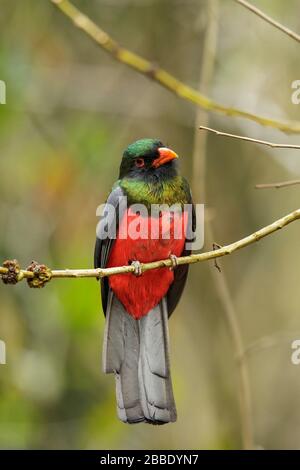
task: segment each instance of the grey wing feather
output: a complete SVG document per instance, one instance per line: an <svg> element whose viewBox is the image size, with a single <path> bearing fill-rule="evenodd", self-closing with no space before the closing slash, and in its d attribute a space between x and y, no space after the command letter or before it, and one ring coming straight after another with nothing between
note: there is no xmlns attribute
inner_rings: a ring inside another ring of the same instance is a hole
<svg viewBox="0 0 300 470"><path fill-rule="evenodd" d="M107 264L110 252L116 237L116 233L119 225L119 220L122 216L126 206L123 204L124 194L121 187L117 186L110 194L106 202L103 213L97 226L97 234L94 255L94 268L105 268ZM109 287L107 278L103 278L101 281L101 297L104 314L106 312L108 299Z"/></svg>
<svg viewBox="0 0 300 470"><path fill-rule="evenodd" d="M104 277L101 281L102 304L106 319L103 346L103 369L105 373L114 373L116 381L116 392L118 416L123 422L132 423L140 422L145 420L141 406L139 396L138 368L139 352L139 334L137 321L130 317L121 303L109 288L108 279ZM111 249L113 245L120 218L122 218L126 205L124 199L124 194L121 188L119 186L111 192L108 198L101 218L97 228L97 236L94 257L94 264L96 268L102 268L106 267ZM115 216L110 218L108 212L109 209L108 204L114 208Z"/></svg>
<svg viewBox="0 0 300 470"><path fill-rule="evenodd" d="M180 265L174 269L174 280L169 289L167 293L168 317L172 314L176 307L180 299L184 289L186 282L189 270L189 265ZM192 206L191 220L189 220L189 229L191 228L194 234L196 227L196 217L195 208L193 203L191 193L190 195L190 202ZM181 255L182 256L186 256L190 254L190 250L185 249Z"/></svg>

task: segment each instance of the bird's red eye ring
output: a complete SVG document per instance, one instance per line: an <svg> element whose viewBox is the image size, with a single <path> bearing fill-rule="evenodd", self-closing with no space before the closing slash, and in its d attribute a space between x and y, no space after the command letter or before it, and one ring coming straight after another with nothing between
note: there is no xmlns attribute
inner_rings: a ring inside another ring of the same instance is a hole
<svg viewBox="0 0 300 470"><path fill-rule="evenodd" d="M144 167L144 159L142 158L137 158L135 162L136 167L140 168Z"/></svg>

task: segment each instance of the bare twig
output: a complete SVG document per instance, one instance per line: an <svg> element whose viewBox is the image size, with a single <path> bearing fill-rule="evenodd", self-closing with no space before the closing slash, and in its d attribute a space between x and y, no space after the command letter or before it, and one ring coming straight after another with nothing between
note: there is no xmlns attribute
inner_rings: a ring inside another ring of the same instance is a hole
<svg viewBox="0 0 300 470"><path fill-rule="evenodd" d="M254 187L257 189L278 189L282 188L296 185L300 184L300 180L290 180L288 181L278 182L274 183L258 184Z"/></svg>
<svg viewBox="0 0 300 470"><path fill-rule="evenodd" d="M300 218L300 208L285 216L242 239L227 245L223 246L219 249L197 254L177 258L178 265L192 264L218 258L229 255L236 251L246 247L266 237L279 230ZM58 278L102 278L117 274L133 273L135 269L133 265L116 267L92 269L74 269L52 270L47 268L51 279ZM168 259L141 264L141 273L154 269L158 269L166 267L172 267L172 261ZM34 278L36 274L34 272L26 270L20 270L19 276L21 281L23 278L30 279ZM8 273L8 268L4 267L0 267L0 275L4 275Z"/></svg>
<svg viewBox="0 0 300 470"><path fill-rule="evenodd" d="M285 332L281 332L275 333L271 335L260 338L256 340L247 346L243 352L243 354L241 357L237 357L238 361L242 357L250 356L253 353L259 352L265 350L282 345L284 343L290 341L294 341L295 339L300 337L300 331L289 331Z"/></svg>
<svg viewBox="0 0 300 470"><path fill-rule="evenodd" d="M256 122L264 126L268 126L289 133L300 133L300 122L283 122L273 119L264 117L235 108L225 106L216 102L189 86L179 80L165 70L129 50L122 47L104 31L78 9L68 0L51 0L65 15L71 19L74 24L84 32L103 49L120 62L132 68L138 72L154 80L182 99L189 101L206 110L221 113L229 116L245 118Z"/></svg>
<svg viewBox="0 0 300 470"><path fill-rule="evenodd" d="M229 133L224 132L211 128L204 126L199 126L199 129L211 132L219 136L222 136L236 139L250 142L260 144L274 148L296 149L300 149L300 145L290 144L280 144L262 140L257 139L248 137L246 136L241 136Z"/></svg>
<svg viewBox="0 0 300 470"><path fill-rule="evenodd" d="M222 304L227 325L233 347L234 357L238 358L237 365L237 370L238 384L237 391L240 411L241 431L243 450L250 450L254 448L252 418L252 409L250 383L248 365L243 356L244 348L243 338L238 319L238 315L235 307L227 280L224 274L220 275L214 274L216 290ZM212 224L210 222L207 228L208 235L211 239L214 236Z"/></svg>
<svg viewBox="0 0 300 470"><path fill-rule="evenodd" d="M259 144L267 146L274 148L295 149L300 149L300 145L290 144L282 144L251 138L246 136L242 136L224 132L205 126L201 125L198 129L203 130L216 134L214 135L221 136L236 139ZM280 182L263 184L259 184L255 185L255 189L269 189L273 188L278 189L286 187L300 184L300 180L292 180Z"/></svg>
<svg viewBox="0 0 300 470"><path fill-rule="evenodd" d="M235 0L235 1L249 10L273 26L289 36L298 42L300 42L300 35L291 30L269 16L258 8L253 5L245 0Z"/></svg>
<svg viewBox="0 0 300 470"><path fill-rule="evenodd" d="M205 22L206 26L203 41L202 61L200 66L199 83L198 89L199 93L208 94L213 77L215 65L218 39L219 7L218 0L213 0L206 3L207 17ZM194 132L194 139L192 163L193 166L192 177L193 196L196 202L204 202L206 190L206 154L207 142L206 135L198 132ZM209 119L209 112L197 106L195 120L195 130L200 122L208 125ZM199 15L203 15L203 10L200 8ZM197 22L200 23L199 19Z"/></svg>
<svg viewBox="0 0 300 470"><path fill-rule="evenodd" d="M244 344L236 310L225 274L220 275L212 274L215 282L216 290L222 304L230 336L232 341L234 352L234 356L239 359L237 363L238 381L238 394L240 410L241 428L242 444L244 449L253 449L254 447L253 436L251 394L248 367L243 355L244 349ZM213 227L211 222L209 222L206 230L207 236L210 240L214 239Z"/></svg>

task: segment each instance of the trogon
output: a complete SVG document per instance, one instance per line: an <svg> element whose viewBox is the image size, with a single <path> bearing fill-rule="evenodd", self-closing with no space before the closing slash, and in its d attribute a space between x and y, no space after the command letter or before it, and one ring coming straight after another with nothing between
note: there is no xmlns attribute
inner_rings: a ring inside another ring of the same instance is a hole
<svg viewBox="0 0 300 470"><path fill-rule="evenodd" d="M94 257L94 264L96 268L123 266L134 264L134 273L117 274L101 279L101 294L103 310L106 317L103 350L103 369L105 373L114 373L116 381L116 393L118 417L122 421L128 423L144 422L154 424L162 424L175 421L177 417L170 372L168 318L174 310L182 294L188 274L188 265L177 265L176 258L189 254L191 249L186 247L187 235L187 224L192 233L195 229L195 213L190 189L188 183L178 172L176 153L163 145L161 141L154 139L141 139L128 146L122 157L118 181L114 185L105 205L102 217L98 225ZM172 268L165 267L141 272L140 264L167 258L172 259ZM159 211L152 211L153 207L160 207ZM146 210L134 210L140 206ZM185 207L193 207L188 212Z"/></svg>

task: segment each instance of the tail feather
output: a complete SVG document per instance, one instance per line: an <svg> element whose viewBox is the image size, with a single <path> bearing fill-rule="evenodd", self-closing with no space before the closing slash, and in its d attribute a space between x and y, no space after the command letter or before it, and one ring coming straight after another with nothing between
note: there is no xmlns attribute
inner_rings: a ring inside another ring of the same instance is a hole
<svg viewBox="0 0 300 470"><path fill-rule="evenodd" d="M165 299L145 316L137 321L129 315L114 294L110 292L107 309L103 353L103 368L105 373L115 373L117 405L119 419L128 423L135 423L145 421L154 424L161 424L176 421L176 409L174 400L170 372L169 353L168 318L167 305Z"/></svg>
<svg viewBox="0 0 300 470"><path fill-rule="evenodd" d="M126 313L125 309L115 296L111 293L109 298L107 311L103 350L103 369L105 373L115 373L117 408L119 419L124 422L133 423L143 421L144 417L139 398L138 368L139 348L139 334L136 321Z"/></svg>
<svg viewBox="0 0 300 470"><path fill-rule="evenodd" d="M140 337L139 378L141 403L144 414L147 421L159 424L176 421L176 408L174 400L170 373L169 354L168 315L165 298L161 303L139 321Z"/></svg>

